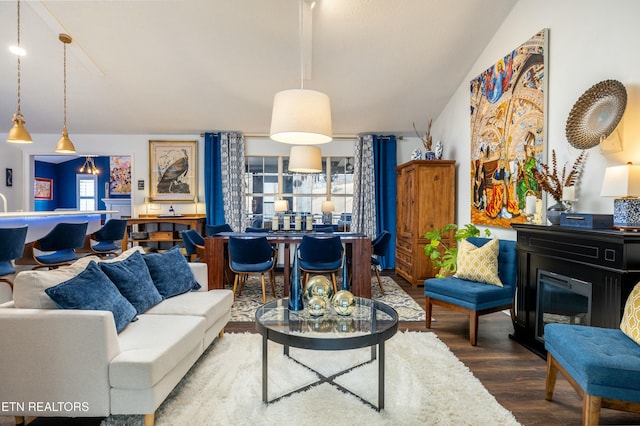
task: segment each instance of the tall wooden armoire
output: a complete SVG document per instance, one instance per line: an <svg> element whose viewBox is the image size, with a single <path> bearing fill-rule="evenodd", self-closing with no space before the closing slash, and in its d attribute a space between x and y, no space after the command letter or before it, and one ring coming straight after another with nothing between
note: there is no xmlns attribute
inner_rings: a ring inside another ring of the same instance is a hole
<svg viewBox="0 0 640 426"><path fill-rule="evenodd" d="M396 272L411 283L413 287L423 284L425 279L435 276L436 271L431 262L424 253L424 246L428 241L423 235L434 227L440 228L449 223L454 223L455 207L455 161L443 160L415 160L403 164L397 167L397 211Z"/></svg>

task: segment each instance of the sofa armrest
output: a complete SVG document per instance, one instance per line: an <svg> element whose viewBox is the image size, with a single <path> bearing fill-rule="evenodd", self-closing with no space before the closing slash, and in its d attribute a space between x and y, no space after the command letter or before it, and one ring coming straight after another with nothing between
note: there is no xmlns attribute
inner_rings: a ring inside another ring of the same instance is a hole
<svg viewBox="0 0 640 426"><path fill-rule="evenodd" d="M0 388L0 401L14 401L20 403L13 406L14 412L4 412L3 415L35 415L52 416L51 412L34 403L45 401L62 401L79 404L66 406L70 410L61 415L66 417L107 416L110 410L109 363L120 351L117 335L112 313L107 311L23 309L0 309L0 374L3 384Z"/></svg>
<svg viewBox="0 0 640 426"><path fill-rule="evenodd" d="M189 265L194 275L196 280L201 286L200 291L208 291L208 279L207 264L199 262L190 262Z"/></svg>

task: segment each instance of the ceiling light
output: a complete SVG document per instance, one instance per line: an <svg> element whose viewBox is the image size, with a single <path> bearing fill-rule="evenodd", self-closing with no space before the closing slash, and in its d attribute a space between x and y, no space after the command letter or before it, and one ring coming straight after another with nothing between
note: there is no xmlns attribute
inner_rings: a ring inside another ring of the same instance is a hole
<svg viewBox="0 0 640 426"><path fill-rule="evenodd" d="M299 40L300 44L300 69L301 89L286 90L276 93L273 105L270 138L279 142L302 145L312 145L326 143L332 141L332 128L330 102L329 98L326 94L316 91L304 89L303 26L303 8L310 6L301 0L300 7Z"/></svg>
<svg viewBox="0 0 640 426"><path fill-rule="evenodd" d="M292 172L303 173L318 173L322 171L322 165L321 152L319 147L307 145L302 145L298 146L292 146L290 152L288 169Z"/></svg>
<svg viewBox="0 0 640 426"><path fill-rule="evenodd" d="M79 172L81 173L92 174L98 175L100 172L96 165L95 166L94 158L91 156L87 156L83 165L83 166L80 167Z"/></svg>
<svg viewBox="0 0 640 426"><path fill-rule="evenodd" d="M59 34L59 40L63 43L64 49L63 63L64 65L63 69L64 77L64 124L61 137L58 141L56 147L55 152L60 153L75 153L76 151L74 146L68 135L66 123L67 123L67 99L66 92L67 94L66 73L66 52L67 44L70 44L72 42L72 38L66 34Z"/></svg>
<svg viewBox="0 0 640 426"><path fill-rule="evenodd" d="M21 63L20 59L22 55L18 54L17 59L17 109L12 119L14 125L10 130L7 137L7 142L12 143L31 143L33 142L29 133L25 126L24 127L25 121L21 111ZM24 52L24 51L20 46L20 0L17 0L17 50Z"/></svg>

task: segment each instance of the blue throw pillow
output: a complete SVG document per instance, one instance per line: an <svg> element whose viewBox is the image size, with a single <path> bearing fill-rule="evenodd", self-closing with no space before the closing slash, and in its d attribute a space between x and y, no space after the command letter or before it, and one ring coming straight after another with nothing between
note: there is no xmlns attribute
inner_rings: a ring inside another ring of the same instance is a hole
<svg viewBox="0 0 640 426"><path fill-rule="evenodd" d="M45 289L46 293L60 309L95 310L112 311L117 331L122 331L136 316L136 309L118 290L114 284L97 265L95 261L91 261L87 268L71 279L49 288Z"/></svg>
<svg viewBox="0 0 640 426"><path fill-rule="evenodd" d="M176 246L164 253L151 253L143 255L143 258L146 263L155 286L163 297L167 298L188 292L192 290L200 289L200 284L198 284L186 260L180 251L180 247Z"/></svg>
<svg viewBox="0 0 640 426"><path fill-rule="evenodd" d="M112 262L101 262L99 265L102 270L116 286L120 292L136 309L138 314L141 314L150 308L161 302L163 299L155 286L150 274L147 266L140 252L136 251L124 260Z"/></svg>

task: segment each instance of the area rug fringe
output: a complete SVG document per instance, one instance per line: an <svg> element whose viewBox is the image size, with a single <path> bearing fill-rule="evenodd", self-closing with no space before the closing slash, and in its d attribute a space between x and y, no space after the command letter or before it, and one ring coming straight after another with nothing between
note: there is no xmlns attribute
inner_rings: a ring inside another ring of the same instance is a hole
<svg viewBox="0 0 640 426"><path fill-rule="evenodd" d="M227 334L221 339L217 339L156 412L156 425L328 425L519 425L514 416L497 402L463 363L431 332L399 332L386 343L385 409L378 413L351 395L342 393L331 385L323 384L268 405L262 402L261 385L261 336L254 334ZM269 397L272 398L314 381L315 376L308 370L283 356L283 346L269 342ZM291 355L319 369L324 374L342 369L368 357L371 352L367 349L344 351L315 351L292 349ZM371 401L377 401L377 362L354 370L340 379L340 384ZM111 416L103 422L103 426L142 424L142 416Z"/></svg>

